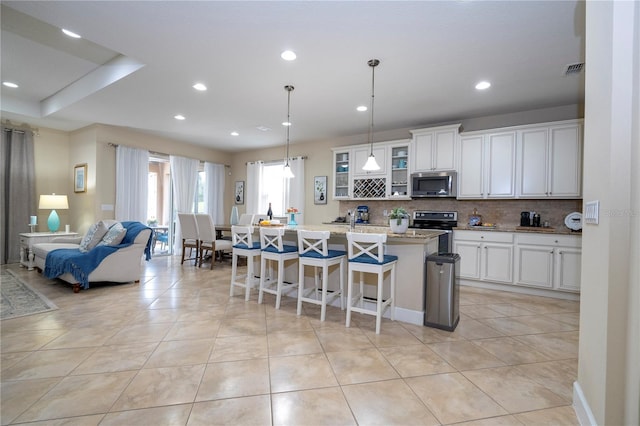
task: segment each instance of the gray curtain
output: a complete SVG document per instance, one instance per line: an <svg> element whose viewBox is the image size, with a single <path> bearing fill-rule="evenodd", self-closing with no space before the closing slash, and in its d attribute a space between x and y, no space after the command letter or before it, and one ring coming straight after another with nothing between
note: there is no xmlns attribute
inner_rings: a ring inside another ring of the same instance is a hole
<svg viewBox="0 0 640 426"><path fill-rule="evenodd" d="M0 264L14 263L19 261L19 233L29 232L29 216L38 214L36 208L34 151L33 132L29 129L18 129L2 126L2 133L0 151L0 162L2 170L0 185Z"/></svg>

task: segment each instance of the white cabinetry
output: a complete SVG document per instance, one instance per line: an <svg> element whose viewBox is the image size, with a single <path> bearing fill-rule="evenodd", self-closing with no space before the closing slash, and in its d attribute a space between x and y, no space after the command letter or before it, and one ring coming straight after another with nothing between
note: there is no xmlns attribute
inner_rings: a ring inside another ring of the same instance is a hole
<svg viewBox="0 0 640 426"><path fill-rule="evenodd" d="M460 136L460 157L458 198L513 198L515 194L515 167L516 135L515 131L494 133L481 133L475 132Z"/></svg>
<svg viewBox="0 0 640 426"><path fill-rule="evenodd" d="M387 163L387 147L376 144L373 148L373 153L376 159L377 164L380 166L380 170L376 171L366 171L362 170L371 153L371 145L361 146L352 149L352 154L354 161L352 162L353 166L352 176L359 176L382 175L386 173Z"/></svg>
<svg viewBox="0 0 640 426"><path fill-rule="evenodd" d="M395 143L390 143L388 146L388 152L390 160L389 175L387 189L387 196L396 198L401 197L409 198L410 195L409 190L410 186L409 181L409 156L410 144L408 140Z"/></svg>
<svg viewBox="0 0 640 426"><path fill-rule="evenodd" d="M333 196L334 199L348 199L350 196L350 149L333 150L333 162L334 178L333 183L334 187Z"/></svg>
<svg viewBox="0 0 640 426"><path fill-rule="evenodd" d="M581 248L581 237L566 235L551 235L517 234L516 241L516 257L515 267L516 275L514 284L518 285L538 287L559 290L579 292L580 288Z"/></svg>
<svg viewBox="0 0 640 426"><path fill-rule="evenodd" d="M558 125L529 128L518 130L517 163L518 174L516 196L522 198L577 198L581 196L581 190L582 126L581 121L573 121Z"/></svg>
<svg viewBox="0 0 640 426"><path fill-rule="evenodd" d="M424 172L435 171L456 170L457 163L456 158L456 142L460 124L413 130L411 132L413 137L412 142L413 143L412 162L411 166L412 172Z"/></svg>
<svg viewBox="0 0 640 426"><path fill-rule="evenodd" d="M459 253L461 257L460 266L460 277L476 280L497 282L510 284L514 281L512 275L513 265L513 233L473 231L454 231L454 252Z"/></svg>

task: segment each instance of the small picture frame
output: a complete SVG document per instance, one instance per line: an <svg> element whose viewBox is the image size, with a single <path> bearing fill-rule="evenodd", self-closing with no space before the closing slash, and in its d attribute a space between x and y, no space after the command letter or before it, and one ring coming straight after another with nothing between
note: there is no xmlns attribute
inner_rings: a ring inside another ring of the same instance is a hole
<svg viewBox="0 0 640 426"><path fill-rule="evenodd" d="M314 204L318 205L327 204L327 176L314 176Z"/></svg>
<svg viewBox="0 0 640 426"><path fill-rule="evenodd" d="M244 181L236 181L235 184L234 201L236 205L240 205L244 204Z"/></svg>
<svg viewBox="0 0 640 426"><path fill-rule="evenodd" d="M74 193L82 193L87 192L87 163L83 164L79 164L74 167Z"/></svg>

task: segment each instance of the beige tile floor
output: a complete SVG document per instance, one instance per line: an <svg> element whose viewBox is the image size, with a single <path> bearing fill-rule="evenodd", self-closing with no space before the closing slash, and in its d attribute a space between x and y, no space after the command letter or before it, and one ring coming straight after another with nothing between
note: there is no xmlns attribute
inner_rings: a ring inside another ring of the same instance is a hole
<svg viewBox="0 0 640 426"><path fill-rule="evenodd" d="M57 304L60 310L1 322L1 424L40 422L50 425L210 425L215 424L250 425L435 424L503 425L578 424L572 406L572 386L577 370L579 303L464 287L461 291L461 322L454 333L399 322L383 321L382 333L376 336L374 318L355 314L351 329L344 326L345 312L329 307L326 322L319 322L319 307L305 304L303 314L297 317L295 300L284 297L281 309L275 311L273 296L258 306L255 291L248 303L241 294L229 299L230 264L218 262L214 270L180 264L176 257L157 257L143 266L143 278L139 284L99 285L75 295L64 282L47 280L15 265L8 266Z"/></svg>

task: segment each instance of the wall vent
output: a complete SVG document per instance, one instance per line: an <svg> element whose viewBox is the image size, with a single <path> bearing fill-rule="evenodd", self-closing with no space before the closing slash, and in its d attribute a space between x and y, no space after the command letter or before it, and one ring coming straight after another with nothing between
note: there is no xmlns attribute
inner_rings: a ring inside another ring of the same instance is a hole
<svg viewBox="0 0 640 426"><path fill-rule="evenodd" d="M573 75L581 73L583 71L585 63L583 61L582 63L578 63L570 64L566 66L563 72L565 76Z"/></svg>

